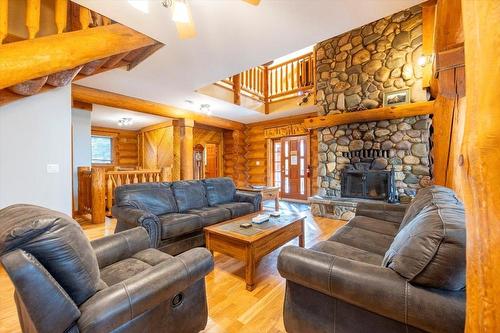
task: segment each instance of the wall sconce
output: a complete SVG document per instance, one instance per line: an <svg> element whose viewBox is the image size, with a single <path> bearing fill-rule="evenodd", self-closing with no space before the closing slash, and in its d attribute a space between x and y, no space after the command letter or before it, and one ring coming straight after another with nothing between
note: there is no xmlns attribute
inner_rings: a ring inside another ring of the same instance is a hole
<svg viewBox="0 0 500 333"><path fill-rule="evenodd" d="M431 64L433 63L434 55L422 55L418 58L417 62L421 67L425 67L426 65Z"/></svg>

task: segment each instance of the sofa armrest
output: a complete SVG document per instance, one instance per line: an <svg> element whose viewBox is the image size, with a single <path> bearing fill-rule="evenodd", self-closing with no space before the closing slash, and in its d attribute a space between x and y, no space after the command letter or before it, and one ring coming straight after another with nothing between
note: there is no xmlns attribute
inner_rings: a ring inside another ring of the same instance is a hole
<svg viewBox="0 0 500 333"><path fill-rule="evenodd" d="M254 207L255 211L259 211L261 208L262 197L261 193L256 192L242 191L238 190L235 194L234 199L237 202L248 202L254 205Z"/></svg>
<svg viewBox="0 0 500 333"><path fill-rule="evenodd" d="M406 211L408 204L390 204L383 202L361 202L357 204L356 211L356 216L362 216L369 217L392 222L397 223L401 223Z"/></svg>
<svg viewBox="0 0 500 333"><path fill-rule="evenodd" d="M116 205L112 207L112 214L117 220L118 224L122 224L127 225L127 229L138 227L142 227L146 229L150 239L150 246L154 248L158 248L161 238L161 226L159 218L155 215L151 213L129 206L116 206Z"/></svg>
<svg viewBox="0 0 500 333"><path fill-rule="evenodd" d="M103 268L121 260L128 258L140 251L150 248L150 239L146 230L142 227L139 227L127 230L111 235L91 241L91 245L96 255L99 266L99 268Z"/></svg>
<svg viewBox="0 0 500 333"><path fill-rule="evenodd" d="M196 248L169 259L134 276L120 283L116 284L97 293L80 307L81 315L77 322L80 332L110 332L166 301L206 276L213 268L213 259L208 250L201 248Z"/></svg>
<svg viewBox="0 0 500 333"><path fill-rule="evenodd" d="M317 291L369 311L427 331L463 331L465 314L465 293L431 289L414 286L390 269L294 246L286 246L281 252L278 259L278 269L282 277L292 282Z"/></svg>

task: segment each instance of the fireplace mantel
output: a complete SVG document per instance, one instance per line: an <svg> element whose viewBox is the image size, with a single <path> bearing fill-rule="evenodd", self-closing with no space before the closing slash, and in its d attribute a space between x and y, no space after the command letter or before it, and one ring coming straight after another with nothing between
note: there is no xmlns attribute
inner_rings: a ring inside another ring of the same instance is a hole
<svg viewBox="0 0 500 333"><path fill-rule="evenodd" d="M434 101L428 101L426 102L420 102L396 106L371 109L360 111L355 111L309 118L304 120L304 127L308 129L314 129L346 124L361 122L368 122L403 118L421 115L429 115L434 113Z"/></svg>

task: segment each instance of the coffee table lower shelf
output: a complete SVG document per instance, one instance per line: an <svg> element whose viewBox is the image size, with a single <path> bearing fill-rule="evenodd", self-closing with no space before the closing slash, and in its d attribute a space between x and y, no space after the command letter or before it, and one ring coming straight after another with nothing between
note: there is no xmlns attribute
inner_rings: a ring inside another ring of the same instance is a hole
<svg viewBox="0 0 500 333"><path fill-rule="evenodd" d="M241 234L220 229L220 225L237 222L242 224L245 220L240 218L208 227L204 229L206 246L211 252L219 252L239 260L245 262L245 271L246 289L252 291L255 286L255 276L256 268L261 258L298 236L299 242L299 246L304 247L304 221L305 217L298 217L293 222L287 223L251 236ZM255 214L246 217L247 220L255 215Z"/></svg>

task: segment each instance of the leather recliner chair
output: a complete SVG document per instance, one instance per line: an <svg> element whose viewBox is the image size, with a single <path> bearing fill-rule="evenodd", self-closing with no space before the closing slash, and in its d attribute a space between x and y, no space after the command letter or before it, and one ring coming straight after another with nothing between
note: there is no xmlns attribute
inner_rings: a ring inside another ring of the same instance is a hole
<svg viewBox="0 0 500 333"><path fill-rule="evenodd" d="M150 240L145 228L139 227L89 242L78 223L66 215L40 207L29 205L14 205L0 210L0 253L2 263L15 287L15 296L22 332L198 332L206 326L208 316L204 276L213 269L213 261L209 251L201 248L193 249L175 257L150 247Z"/></svg>

